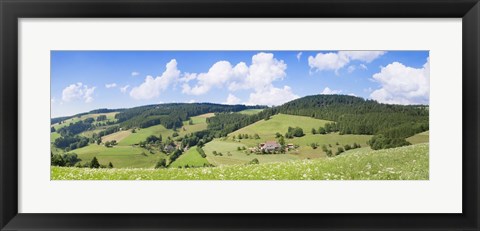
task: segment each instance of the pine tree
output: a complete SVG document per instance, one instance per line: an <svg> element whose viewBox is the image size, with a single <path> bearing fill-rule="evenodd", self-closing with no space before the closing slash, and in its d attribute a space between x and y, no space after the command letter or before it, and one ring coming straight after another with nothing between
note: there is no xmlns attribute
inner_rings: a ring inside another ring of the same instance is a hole
<svg viewBox="0 0 480 231"><path fill-rule="evenodd" d="M90 163L90 167L93 168L99 168L100 166L100 165L96 157L94 157Z"/></svg>

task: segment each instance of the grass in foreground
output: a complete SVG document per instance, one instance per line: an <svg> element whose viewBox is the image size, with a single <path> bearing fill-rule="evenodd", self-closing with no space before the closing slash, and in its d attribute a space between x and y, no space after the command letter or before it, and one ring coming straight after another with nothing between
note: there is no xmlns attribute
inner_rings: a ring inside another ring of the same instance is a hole
<svg viewBox="0 0 480 231"><path fill-rule="evenodd" d="M353 150L333 158L285 162L281 163L270 163L255 165L239 165L208 168L198 168L180 169L176 168L166 169L96 169L51 167L51 180L429 180L429 145L425 143L392 149L373 151L366 149Z"/></svg>

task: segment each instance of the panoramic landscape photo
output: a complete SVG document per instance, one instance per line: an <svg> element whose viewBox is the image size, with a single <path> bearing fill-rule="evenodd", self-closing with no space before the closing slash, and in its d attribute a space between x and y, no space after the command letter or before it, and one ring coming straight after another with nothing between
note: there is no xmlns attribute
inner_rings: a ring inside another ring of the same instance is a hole
<svg viewBox="0 0 480 231"><path fill-rule="evenodd" d="M50 167L52 180L429 180L429 110L430 76L428 51L347 51L341 50L293 51L51 51L51 84Z"/></svg>

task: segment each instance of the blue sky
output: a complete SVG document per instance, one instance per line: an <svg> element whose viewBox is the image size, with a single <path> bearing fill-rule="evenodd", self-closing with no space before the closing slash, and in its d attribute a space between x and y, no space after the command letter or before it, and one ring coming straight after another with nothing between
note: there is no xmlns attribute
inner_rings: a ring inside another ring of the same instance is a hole
<svg viewBox="0 0 480 231"><path fill-rule="evenodd" d="M296 98L316 94L348 94L392 104L429 104L429 51L423 51L51 51L51 109L52 117L65 116L100 108L125 108L149 104L177 102L211 102L216 103L278 105Z"/></svg>

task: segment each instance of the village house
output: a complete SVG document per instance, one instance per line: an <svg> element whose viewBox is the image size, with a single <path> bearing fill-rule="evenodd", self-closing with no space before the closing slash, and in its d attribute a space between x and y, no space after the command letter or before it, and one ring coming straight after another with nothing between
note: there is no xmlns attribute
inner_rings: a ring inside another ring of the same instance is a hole
<svg viewBox="0 0 480 231"><path fill-rule="evenodd" d="M175 147L169 144L170 145L168 145L164 147L164 151L167 153L169 153L175 150Z"/></svg>
<svg viewBox="0 0 480 231"><path fill-rule="evenodd" d="M259 147L260 149L261 150L265 150L263 151L270 152L280 150L281 146L278 142L274 141L268 141L264 143L261 143Z"/></svg>

